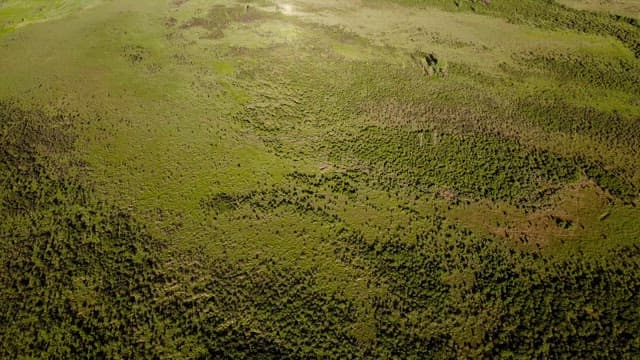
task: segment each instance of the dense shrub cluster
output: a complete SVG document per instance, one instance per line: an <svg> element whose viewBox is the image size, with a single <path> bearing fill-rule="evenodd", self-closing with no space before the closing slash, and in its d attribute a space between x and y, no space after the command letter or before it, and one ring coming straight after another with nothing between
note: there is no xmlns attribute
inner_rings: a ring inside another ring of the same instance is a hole
<svg viewBox="0 0 640 360"><path fill-rule="evenodd" d="M68 132L67 115L52 117L42 112L22 110L13 104L1 103L0 108L0 214L3 220L0 226L0 357L84 358L191 357L243 358L247 357L292 358L325 356L344 357L354 352L354 340L347 330L354 313L353 304L338 294L318 291L314 272L296 271L278 263L276 259L265 258L252 270L235 263L194 254L188 258L173 253L178 262L164 260L163 246L129 215L96 199L94 194L72 172L64 158L73 141ZM240 197L254 207L267 208L292 204L295 209L315 215L323 213L301 205L308 194L276 189L272 191ZM216 204L229 197L214 197Z"/></svg>
<svg viewBox="0 0 640 360"><path fill-rule="evenodd" d="M81 355L87 357L134 357L147 353L156 341L152 320L155 316L149 302L155 295L153 284L159 277L157 255L160 245L152 239L126 214L97 201L87 189L64 171L61 154L74 143L66 129L73 118L66 115L47 116L42 112L21 110L13 104L1 103L0 111L0 265L0 357L13 358L17 355L29 357L66 358ZM58 154L61 159L57 161L53 154Z"/></svg>
<svg viewBox="0 0 640 360"><path fill-rule="evenodd" d="M516 249L494 239L478 236L467 229L450 223L442 216L423 216L415 212L410 213L413 222L419 222L421 230L411 239L406 230L376 232L376 237L367 237L344 219L329 205L331 196L321 196L332 178L348 178L355 186L367 182L366 177L341 173L323 177L294 172L291 176L298 187L315 199L316 206L333 215L336 230L327 239L336 249L336 256L346 263L359 259L365 259L365 267L373 270L368 284L371 289L386 289L382 296L377 290L368 300L374 315L376 335L371 342L360 344L356 354L361 356L411 358L508 357L615 356L637 352L640 321L637 311L640 265L638 258L640 248L636 246L607 250L595 256L577 251L577 257L554 256L534 250ZM332 354L348 354L357 343L353 340L342 344ZM267 202L272 205L258 207L261 211L276 210L279 203ZM357 318L341 317L344 324L353 323ZM398 212L410 211L399 206ZM307 212L305 216L318 216Z"/></svg>
<svg viewBox="0 0 640 360"><path fill-rule="evenodd" d="M208 198L201 200L200 204L203 209L220 214L230 210L235 210L242 206L248 206L254 210L267 211L283 207L288 207L292 208L298 212L318 216L329 222L334 220L319 203L323 203L325 198L323 194L304 188L289 185L260 191L253 191L243 194L233 194L221 193L215 194Z"/></svg>
<svg viewBox="0 0 640 360"><path fill-rule="evenodd" d="M347 358L358 351L356 341L348 329L355 320L357 310L354 303L348 300L339 292L322 291L314 270L301 270L283 265L283 260L264 257L251 266L231 262L226 259L211 259L198 254L190 254L190 261L184 261L176 274L183 274L173 279L176 283L166 288L167 303L160 311L168 315L169 323L179 331L173 345L182 356L206 358L256 358L289 359L326 357L335 358Z"/></svg>
<svg viewBox="0 0 640 360"><path fill-rule="evenodd" d="M533 54L523 59L524 66L531 66L544 69L550 72L557 80L566 81L578 81L588 85L605 89L614 89L624 91L631 93L640 94L640 90L637 85L640 81L640 61L623 59L605 59L595 56L580 56L571 54L553 53L547 54Z"/></svg>
<svg viewBox="0 0 640 360"><path fill-rule="evenodd" d="M413 212L410 217L423 229L412 238L404 231L378 231L375 237L367 237L344 219L334 215L335 231L328 239L336 248L336 256L346 263L362 258L373 273L369 283L371 289L387 289L381 296L376 290L368 301L374 312L376 335L372 342L359 345L357 356L412 358L435 357L439 358L520 356L527 357L592 356L614 356L638 352L638 333L640 322L637 310L640 264L637 259L640 249L636 246L608 250L595 256L577 251L577 257L553 256L533 250L520 250L493 239L481 237L438 216L423 216ZM295 172L292 176L307 193L322 193L326 188L323 178ZM356 344L352 341L341 344L332 354L348 354ZM317 205L336 215L335 210L322 204L330 201L327 197L315 196ZM343 324L355 322L356 318L342 317ZM366 180L358 176L349 178L356 184ZM399 212L408 211L398 207Z"/></svg>
<svg viewBox="0 0 640 360"><path fill-rule="evenodd" d="M638 313L640 264L638 258L640 248L635 246L609 252L599 260L581 255L575 258L556 258L538 253L511 249L496 241L475 236L467 230L447 223L442 218L433 217L428 220L431 231L418 234L415 241L388 238L365 244L358 232L346 231L341 239L370 261L377 275L389 285L389 294L373 299L379 336L379 354L386 357L512 357L615 357L639 352L640 317Z"/></svg>
<svg viewBox="0 0 640 360"><path fill-rule="evenodd" d="M630 148L634 151L640 148L640 118L635 119L616 112L606 112L585 106L577 106L555 97L550 97L545 99L524 98L517 101L517 105L522 113L527 114L522 123L527 123L541 127L547 131L554 132L577 133L608 143Z"/></svg>
<svg viewBox="0 0 640 360"><path fill-rule="evenodd" d="M417 190L435 192L446 187L463 195L478 198L523 201L535 199L537 193L548 187L554 187L576 178L578 169L573 163L547 152L529 151L516 143L493 137L480 135L465 137L439 134L426 131L411 131L389 128L370 127L363 130L352 139L343 141L335 144L334 156L339 157L343 154L353 154L360 160L375 166L375 177L385 189L390 190L399 186L409 186Z"/></svg>
<svg viewBox="0 0 640 360"><path fill-rule="evenodd" d="M129 215L100 201L72 172L73 163L65 160L72 139L65 130L68 118L23 111L4 103L0 107L0 173L1 195L0 254L0 357L94 358L177 357L204 358L432 358L521 356L526 357L619 357L640 351L638 303L640 290L640 249L637 245L610 249L596 255L579 253L577 257L556 257L537 251L517 249L491 238L482 237L437 215L425 215L405 207L393 207L388 215L407 217L421 226L413 235L401 226L369 236L340 216L336 199L350 199L371 180L363 172L339 171L316 175L296 172L288 175L288 185L244 194L216 194L201 202L211 216L243 209L266 212L283 207L331 226L323 239L334 247L337 259L366 272L369 294L356 301L341 290L327 288L315 267L301 269L287 262L286 254L234 260L210 256L199 249L170 254ZM560 183L571 178L579 167L545 154L532 155L509 143L503 144L481 137L474 140L452 137L428 142L418 134L400 130L367 128L345 149L375 165L385 163L408 182L423 177L479 195L478 189L454 171L422 169L432 156L470 170L461 175L484 180L484 157L503 158L504 151L543 182ZM520 187L496 180L487 196L523 195L540 184L522 179L506 165L502 170ZM371 311L369 337L357 337L355 331L366 311ZM447 154L437 148L443 141L471 159L462 163L462 155ZM410 169L400 174L399 166Z"/></svg>

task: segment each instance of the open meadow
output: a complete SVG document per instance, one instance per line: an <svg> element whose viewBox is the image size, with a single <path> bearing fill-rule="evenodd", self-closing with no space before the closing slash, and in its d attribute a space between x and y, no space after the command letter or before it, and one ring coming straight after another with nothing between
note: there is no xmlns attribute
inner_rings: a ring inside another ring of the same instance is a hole
<svg viewBox="0 0 640 360"><path fill-rule="evenodd" d="M640 347L640 0L48 0L0 0L0 359L135 358L182 359L422 359L475 358L539 359L639 358Z"/></svg>

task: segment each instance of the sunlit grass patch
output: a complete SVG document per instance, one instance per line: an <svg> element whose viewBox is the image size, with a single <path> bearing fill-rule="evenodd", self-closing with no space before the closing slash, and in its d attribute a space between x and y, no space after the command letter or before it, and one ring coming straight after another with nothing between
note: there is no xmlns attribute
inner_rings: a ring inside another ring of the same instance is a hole
<svg viewBox="0 0 640 360"><path fill-rule="evenodd" d="M0 98L20 97L29 111L0 114L0 236L0 260L10 271L0 271L0 344L0 357L18 358L22 349L47 349L45 355L64 357L71 351L96 357L220 358L501 358L623 357L636 350L640 329L635 310L637 304L640 165L638 149L636 69L631 23L598 14L581 13L540 1L421 1L422 7L383 1L297 0L283 1L169 0L113 0L61 20L21 27L0 40ZM74 116L48 118L51 109L68 109Z"/></svg>
<svg viewBox="0 0 640 360"><path fill-rule="evenodd" d="M97 4L100 0L31 0L27 1L21 0L5 0L0 3L0 35L4 32L10 32L17 28L33 23L45 21L62 17L89 6Z"/></svg>

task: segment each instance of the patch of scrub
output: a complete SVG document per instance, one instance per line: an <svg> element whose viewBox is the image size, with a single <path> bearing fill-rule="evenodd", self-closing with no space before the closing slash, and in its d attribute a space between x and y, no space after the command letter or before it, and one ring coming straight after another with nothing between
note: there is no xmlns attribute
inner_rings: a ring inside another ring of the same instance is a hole
<svg viewBox="0 0 640 360"><path fill-rule="evenodd" d="M637 19L640 19L640 3L636 0L558 0L558 3L575 9L591 11L602 12L625 16Z"/></svg>

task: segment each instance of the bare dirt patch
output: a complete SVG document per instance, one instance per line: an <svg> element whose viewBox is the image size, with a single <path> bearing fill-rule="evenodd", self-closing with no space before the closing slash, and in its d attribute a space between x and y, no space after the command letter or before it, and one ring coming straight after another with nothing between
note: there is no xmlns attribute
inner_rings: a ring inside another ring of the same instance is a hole
<svg viewBox="0 0 640 360"><path fill-rule="evenodd" d="M493 203L486 201L477 202L462 209L453 210L454 216L459 220L473 227L522 245L545 246L557 241L569 241L579 239L586 233L593 232L600 222L605 221L613 198L595 183L589 180L581 180L565 187L556 193L550 200L550 205L534 211L528 211L506 204Z"/></svg>

